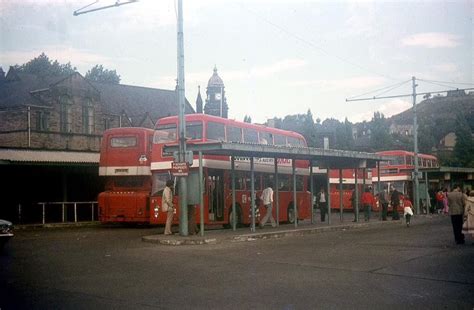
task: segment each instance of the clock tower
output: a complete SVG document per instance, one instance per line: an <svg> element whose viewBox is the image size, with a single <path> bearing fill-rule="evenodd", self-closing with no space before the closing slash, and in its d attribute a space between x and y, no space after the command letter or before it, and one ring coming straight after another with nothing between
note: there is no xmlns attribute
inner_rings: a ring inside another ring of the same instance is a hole
<svg viewBox="0 0 474 310"><path fill-rule="evenodd" d="M228 107L226 98L225 93L225 88L224 84L222 80L217 73L217 69L218 68L214 67L213 74L209 80L206 92L206 97L204 109L204 113L206 114L228 118Z"/></svg>

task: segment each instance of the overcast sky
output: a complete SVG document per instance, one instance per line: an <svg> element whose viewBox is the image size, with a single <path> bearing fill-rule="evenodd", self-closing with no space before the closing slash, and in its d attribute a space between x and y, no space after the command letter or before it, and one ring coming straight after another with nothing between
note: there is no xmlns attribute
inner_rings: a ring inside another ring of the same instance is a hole
<svg viewBox="0 0 474 310"><path fill-rule="evenodd" d="M269 118L301 113L311 109L315 119L335 118L343 121L346 117L352 122L370 120L376 110L389 117L412 106L411 98L354 102L346 102L345 99L408 81L413 77L438 83L418 82L417 92L424 92L448 89L452 82L473 84L473 30L474 2L470 0L440 1L341 1L265 0L183 0L186 97L194 107L199 84L204 98L207 84L215 65L224 82L229 108L229 118L241 120L249 114L254 122L264 122ZM3 0L0 4L0 64L6 72L10 65L25 63L43 52L62 63L70 62L83 75L96 64L102 64L109 69L115 69L121 76L122 84L168 89L174 89L177 72L176 10L177 0L144 0L131 4L74 17L72 12L95 1L43 0L39 1ZM383 95L411 94L411 81L399 87ZM103 0L88 8L104 6L116 2ZM456 84L458 88L474 87L474 85Z"/></svg>

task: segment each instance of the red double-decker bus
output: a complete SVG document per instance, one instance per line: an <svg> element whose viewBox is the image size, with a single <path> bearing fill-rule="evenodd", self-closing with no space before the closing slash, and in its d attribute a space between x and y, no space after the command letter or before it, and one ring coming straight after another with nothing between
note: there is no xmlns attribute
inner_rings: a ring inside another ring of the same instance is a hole
<svg viewBox="0 0 474 310"><path fill-rule="evenodd" d="M152 143L154 130L146 128L114 128L105 131L103 136L100 155L99 170L99 175L105 177L106 181L106 186L105 191L99 194L98 199L100 221L104 223L126 222L145 223L149 223L149 199L151 187L151 174L150 167Z"/></svg>
<svg viewBox="0 0 474 310"><path fill-rule="evenodd" d="M186 116L186 138L188 144L222 141L237 143L250 143L302 147L306 147L306 142L302 135L297 133L259 125L246 123L203 114L191 114ZM204 223L230 225L232 214L231 163L230 156L203 155L204 186ZM173 178L170 172L173 156L163 151L163 146L177 144L178 128L178 117L168 117L157 121L153 144L151 168L152 174L152 189L150 215L150 224L164 224L166 219L166 214L160 210L162 193L166 180ZM253 182L257 198L268 183L278 186L279 194L279 221L294 222L294 210L292 172L292 161L288 159L278 159L278 185L274 179L274 158L254 158L254 165L255 177ZM250 224L251 189L250 159L245 157L235 157L236 211L237 224ZM295 162L297 183L297 207L299 220L310 218L311 199L308 189L309 161L298 160ZM188 177L188 203L198 205L199 191L198 159L196 153ZM179 205L173 221L177 224L179 217ZM197 223L200 221L200 211L196 210ZM276 219L276 207L273 211Z"/></svg>
<svg viewBox="0 0 474 310"><path fill-rule="evenodd" d="M381 162L380 167L380 189L390 189L395 188L404 196L408 196L413 203L413 173L415 168L414 153L412 152L401 150L390 150L388 151L376 152L380 155L391 157L390 162ZM417 153L418 163L419 170L440 168L437 158L431 155ZM378 187L378 182L379 176L376 169L373 169L372 180L376 190ZM403 197L402 199L399 210L403 210ZM422 199L424 196L420 196Z"/></svg>

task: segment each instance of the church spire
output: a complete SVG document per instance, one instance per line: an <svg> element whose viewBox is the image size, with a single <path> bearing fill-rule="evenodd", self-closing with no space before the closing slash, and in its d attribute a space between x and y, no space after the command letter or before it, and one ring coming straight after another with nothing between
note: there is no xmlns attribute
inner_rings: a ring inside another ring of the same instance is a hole
<svg viewBox="0 0 474 310"><path fill-rule="evenodd" d="M198 87L198 93L196 101L196 113L203 113L203 101L200 92L200 84Z"/></svg>

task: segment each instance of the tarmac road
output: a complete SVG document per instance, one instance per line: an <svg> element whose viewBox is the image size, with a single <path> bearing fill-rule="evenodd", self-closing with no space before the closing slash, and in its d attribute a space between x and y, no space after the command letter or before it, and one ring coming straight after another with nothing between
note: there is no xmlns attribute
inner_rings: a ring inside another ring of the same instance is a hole
<svg viewBox="0 0 474 310"><path fill-rule="evenodd" d="M171 246L142 242L142 236L163 232L161 228L125 228L93 227L58 229L19 230L0 256L0 309L7 309L327 309L474 309L474 247L470 238L464 246L455 246L449 217L439 216L415 218L412 227L406 228L403 224L379 223L358 228L339 230L273 239L239 242L223 241L216 244Z"/></svg>

